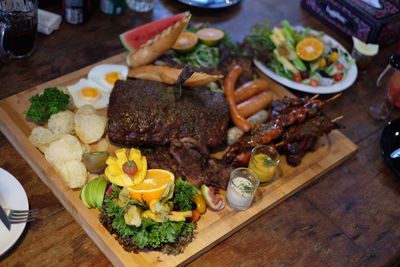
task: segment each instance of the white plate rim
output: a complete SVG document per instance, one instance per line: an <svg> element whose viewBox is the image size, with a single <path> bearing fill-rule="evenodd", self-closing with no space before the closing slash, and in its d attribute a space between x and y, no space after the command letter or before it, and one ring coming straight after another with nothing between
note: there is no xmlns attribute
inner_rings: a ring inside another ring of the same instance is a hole
<svg viewBox="0 0 400 267"><path fill-rule="evenodd" d="M279 75L274 72L257 59L252 59L257 68L263 73L275 81L291 89L292 89L308 93L325 94L330 94L340 92L345 90L349 88L355 81L357 77L358 73L357 65L353 64L344 77L341 81L336 83L331 86L322 86L314 87L307 85L295 82ZM325 32L323 38L324 42L330 42L334 45L339 47L348 54L350 55L346 49L337 41L326 33ZM303 26L294 26L298 28ZM314 29L312 32L316 32Z"/></svg>
<svg viewBox="0 0 400 267"><path fill-rule="evenodd" d="M234 0L230 2L226 3L227 2L219 3L215 3L205 4L199 3L194 0L177 0L180 2L187 5L195 7L213 9L220 9L228 7L235 5L241 1L239 0Z"/></svg>
<svg viewBox="0 0 400 267"><path fill-rule="evenodd" d="M23 210L27 210L29 206L28 198L24 189L17 179L11 174L2 168L0 168L0 202L4 208L18 209ZM4 255L18 240L24 231L27 223L16 224L12 224L10 232L0 221L0 257Z"/></svg>

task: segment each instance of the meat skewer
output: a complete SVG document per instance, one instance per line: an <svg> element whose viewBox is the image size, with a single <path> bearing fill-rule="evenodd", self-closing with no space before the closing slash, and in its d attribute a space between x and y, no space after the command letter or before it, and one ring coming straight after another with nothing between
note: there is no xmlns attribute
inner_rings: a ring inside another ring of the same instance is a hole
<svg viewBox="0 0 400 267"><path fill-rule="evenodd" d="M317 117L310 118L299 124L291 126L280 135L282 141L275 145L283 155L286 153L289 165L295 166L300 164L302 158L306 152L314 149L317 142L322 135L327 134L332 130L341 128L341 126L328 118L324 113L320 113ZM247 146L242 149L235 157L233 160L233 164L240 165L242 166L247 164L251 155L252 146Z"/></svg>
<svg viewBox="0 0 400 267"><path fill-rule="evenodd" d="M281 109L282 105L276 111L273 120L266 124L260 124L259 126L254 128L252 134L242 137L239 141L232 145L224 157L228 162L232 162L235 164L242 165L249 161L250 152L253 147L263 144L267 144L274 140L279 138L285 131L288 127L305 121L310 118L318 116L321 114L320 108L325 104L332 101L340 96L340 94L338 94L333 97L324 101L316 99L311 99L307 97L302 99L285 97L281 101L286 107ZM274 114L274 106L272 111ZM276 103L280 101L275 101Z"/></svg>
<svg viewBox="0 0 400 267"><path fill-rule="evenodd" d="M343 116L339 116L339 117L332 119L331 122L335 127L334 127L331 129L341 128L341 126L337 124L336 125L336 121L337 121L343 118ZM276 144L275 145L276 148L280 147L286 144L287 142L287 140L283 140ZM288 133L286 131L284 135Z"/></svg>
<svg viewBox="0 0 400 267"><path fill-rule="evenodd" d="M287 163L292 166L296 166L300 164L302 159L306 152L314 150L319 139L322 135L327 134L331 131L335 129L342 128L342 126L331 120L325 115L322 114L318 116L307 120L303 123L290 127L282 136L282 140L283 144L278 147L281 153L286 155Z"/></svg>

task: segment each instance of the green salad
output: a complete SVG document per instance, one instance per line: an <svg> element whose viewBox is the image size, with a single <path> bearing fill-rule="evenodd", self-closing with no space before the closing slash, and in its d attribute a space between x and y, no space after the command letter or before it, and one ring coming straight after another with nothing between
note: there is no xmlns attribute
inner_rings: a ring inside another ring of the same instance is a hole
<svg viewBox="0 0 400 267"><path fill-rule="evenodd" d="M315 87L320 86L330 86L342 80L354 63L354 61L348 53L343 50L340 46L327 40L324 33L315 31L307 27L294 27L286 20L282 22L280 27L271 27L268 22L255 25L252 29L252 34L245 39L252 45L254 52L254 57L277 74L295 82Z"/></svg>

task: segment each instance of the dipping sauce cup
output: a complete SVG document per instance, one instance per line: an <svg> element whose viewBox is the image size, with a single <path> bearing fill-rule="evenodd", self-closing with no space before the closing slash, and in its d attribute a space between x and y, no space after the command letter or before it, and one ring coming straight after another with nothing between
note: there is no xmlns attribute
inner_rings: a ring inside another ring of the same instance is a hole
<svg viewBox="0 0 400 267"><path fill-rule="evenodd" d="M272 146L264 145L260 145L253 148L251 156L248 167L256 173L261 183L265 183L271 181L275 176L277 167L279 166L280 156L276 149Z"/></svg>
<svg viewBox="0 0 400 267"><path fill-rule="evenodd" d="M257 176L251 169L245 168L237 168L231 172L227 190L227 202L229 206L236 210L245 210L249 208L253 200L256 191L260 182Z"/></svg>

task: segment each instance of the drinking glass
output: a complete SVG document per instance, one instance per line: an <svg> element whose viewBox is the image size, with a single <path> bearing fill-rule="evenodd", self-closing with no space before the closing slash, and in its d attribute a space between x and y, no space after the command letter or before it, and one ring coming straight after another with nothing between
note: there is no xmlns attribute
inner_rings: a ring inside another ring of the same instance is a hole
<svg viewBox="0 0 400 267"><path fill-rule="evenodd" d="M7 61L12 58L23 58L28 56L33 52L35 45L37 31L38 15L37 16L38 5L37 0L0 0L0 59Z"/></svg>
<svg viewBox="0 0 400 267"><path fill-rule="evenodd" d="M361 73L366 73L366 70L371 66L374 56L365 55L359 51L353 46L353 48L351 54L351 55L356 62L358 68Z"/></svg>
<svg viewBox="0 0 400 267"><path fill-rule="evenodd" d="M369 112L372 117L379 120L384 120L388 118L391 112L394 107L400 108L400 55L392 55L389 60L389 64L379 76L376 85L378 93L382 93L382 100L377 103L375 103L369 107Z"/></svg>
<svg viewBox="0 0 400 267"><path fill-rule="evenodd" d="M147 12L152 10L154 6L154 0L126 0L128 7L133 10L139 12Z"/></svg>
<svg viewBox="0 0 400 267"><path fill-rule="evenodd" d="M261 183L265 183L271 181L275 177L276 171L280 161L280 156L277 150L272 146L264 145L260 145L253 148L251 156L248 167L254 171L257 175Z"/></svg>
<svg viewBox="0 0 400 267"><path fill-rule="evenodd" d="M257 176L251 169L247 168L237 168L231 172L227 190L227 202L229 206L236 210L245 210L249 208L253 200L256 191L260 182Z"/></svg>

